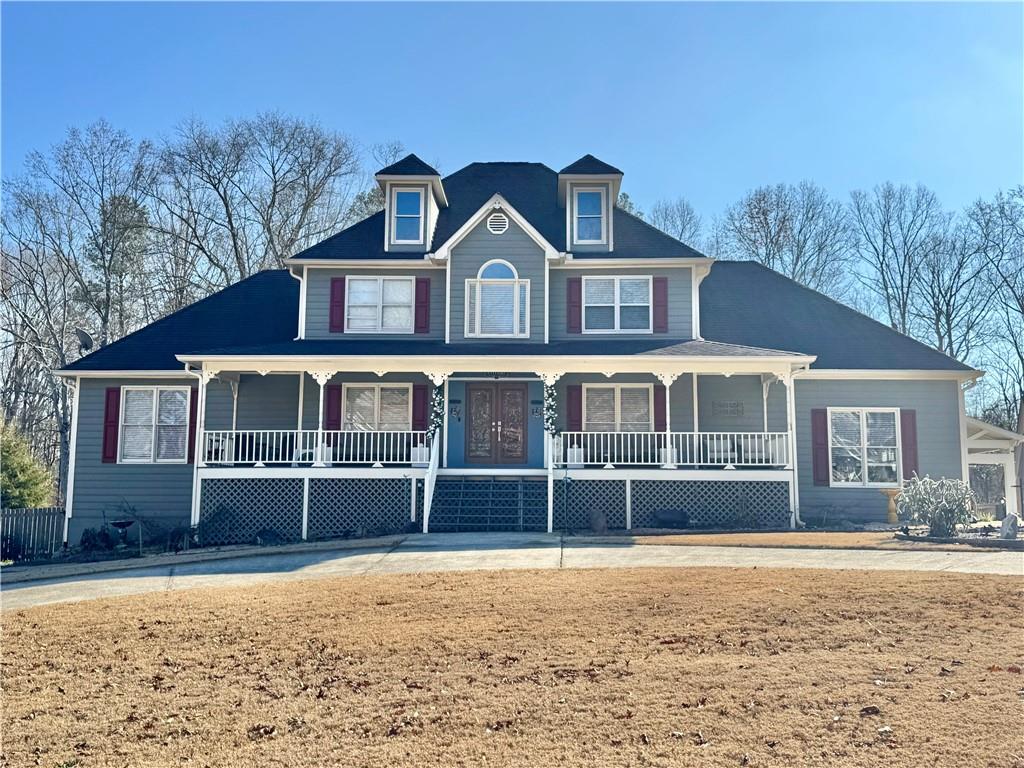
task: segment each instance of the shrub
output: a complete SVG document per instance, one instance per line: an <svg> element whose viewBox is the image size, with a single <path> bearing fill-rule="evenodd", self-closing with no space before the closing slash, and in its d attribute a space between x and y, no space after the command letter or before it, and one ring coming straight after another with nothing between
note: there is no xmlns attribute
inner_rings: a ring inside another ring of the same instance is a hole
<svg viewBox="0 0 1024 768"><path fill-rule="evenodd" d="M958 528L972 521L976 502L974 495L968 483L956 479L942 478L935 480L926 476L921 478L916 476L912 479L906 482L901 493L897 498L897 508L902 518L911 523L928 525L929 535L934 537L951 538L957 536Z"/></svg>
<svg viewBox="0 0 1024 768"><path fill-rule="evenodd" d="M4 424L0 432L0 489L2 508L7 509L41 507L50 504L54 486L53 479L49 471L32 454L26 441L12 426Z"/></svg>
<svg viewBox="0 0 1024 768"><path fill-rule="evenodd" d="M105 524L98 529L92 528L88 528L83 531L80 541L80 545L83 550L87 552L92 552L109 551L114 549L120 541L120 535L109 526Z"/></svg>

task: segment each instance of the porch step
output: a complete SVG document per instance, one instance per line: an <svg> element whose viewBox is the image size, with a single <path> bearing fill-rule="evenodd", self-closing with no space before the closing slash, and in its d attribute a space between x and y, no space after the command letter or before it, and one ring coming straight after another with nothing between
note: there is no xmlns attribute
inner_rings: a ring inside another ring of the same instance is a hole
<svg viewBox="0 0 1024 768"><path fill-rule="evenodd" d="M547 483L544 477L476 476L442 475L437 478L430 516L430 531L435 532L508 531L547 531Z"/></svg>

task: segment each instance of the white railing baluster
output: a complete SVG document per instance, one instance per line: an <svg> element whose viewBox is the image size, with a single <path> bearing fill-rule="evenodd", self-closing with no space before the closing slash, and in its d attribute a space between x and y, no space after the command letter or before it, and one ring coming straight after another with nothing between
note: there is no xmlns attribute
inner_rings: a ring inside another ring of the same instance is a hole
<svg viewBox="0 0 1024 768"><path fill-rule="evenodd" d="M695 467L720 468L727 466L742 468L786 466L789 462L787 432L673 432L668 434L661 432L562 432L552 459L557 466L569 464L571 449L577 449L574 459L586 467L602 467L609 463L615 466L657 466L662 463L661 454L664 449L676 454L676 465Z"/></svg>

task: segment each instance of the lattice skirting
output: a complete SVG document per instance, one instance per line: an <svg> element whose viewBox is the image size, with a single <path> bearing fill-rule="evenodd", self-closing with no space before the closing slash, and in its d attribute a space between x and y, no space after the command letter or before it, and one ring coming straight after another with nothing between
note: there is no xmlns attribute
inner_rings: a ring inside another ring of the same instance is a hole
<svg viewBox="0 0 1024 768"><path fill-rule="evenodd" d="M349 536L383 535L405 531L410 524L411 510L411 480L401 478L383 478L377 479L346 478L342 479L310 479L308 538L313 539Z"/></svg>
<svg viewBox="0 0 1024 768"><path fill-rule="evenodd" d="M675 527L685 520L683 527L700 528L784 528L790 524L789 490L787 482L765 481L684 481L632 480L632 524L633 528L654 527Z"/></svg>
<svg viewBox="0 0 1024 768"><path fill-rule="evenodd" d="M303 480L299 478L241 478L221 479L202 479L200 504L199 535L203 546L252 543L258 540L268 543L300 540L302 529Z"/></svg>
<svg viewBox="0 0 1024 768"><path fill-rule="evenodd" d="M624 529L626 525L626 480L568 480L556 479L553 486L553 526L555 530L590 530L592 525L592 512L603 512L607 518L607 528L612 529Z"/></svg>

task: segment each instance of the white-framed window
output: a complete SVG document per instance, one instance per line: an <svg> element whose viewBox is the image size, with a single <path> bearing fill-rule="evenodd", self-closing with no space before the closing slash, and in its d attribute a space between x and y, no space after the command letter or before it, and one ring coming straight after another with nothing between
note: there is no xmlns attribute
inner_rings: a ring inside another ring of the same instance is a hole
<svg viewBox="0 0 1024 768"><path fill-rule="evenodd" d="M345 332L352 333L414 333L415 277L373 277L349 276L346 281Z"/></svg>
<svg viewBox="0 0 1024 768"><path fill-rule="evenodd" d="M506 337L517 338L529 336L530 280L520 279L514 266L507 261L496 259L487 262L480 267L476 279L467 279L465 286L465 333L467 337L493 338Z"/></svg>
<svg viewBox="0 0 1024 768"><path fill-rule="evenodd" d="M396 187L391 191L391 242L395 244L423 244L424 238L425 201L423 189Z"/></svg>
<svg viewBox="0 0 1024 768"><path fill-rule="evenodd" d="M828 408L828 415L830 462L830 485L840 487L898 487L901 481L900 430L899 408Z"/></svg>
<svg viewBox="0 0 1024 768"><path fill-rule="evenodd" d="M153 386L123 386L121 392L119 447L119 462L124 463L185 463L187 459L191 388L187 387Z"/></svg>
<svg viewBox="0 0 1024 768"><path fill-rule="evenodd" d="M576 187L574 191L574 206L573 241L577 244L603 244L607 242L606 196L607 192L606 187Z"/></svg>
<svg viewBox="0 0 1024 768"><path fill-rule="evenodd" d="M412 417L412 384L366 383L343 384L342 401L342 429L348 431L407 431L411 429Z"/></svg>
<svg viewBox="0 0 1024 768"><path fill-rule="evenodd" d="M653 431L654 418L653 409L653 384L641 384L587 385L583 384L583 429L588 432L640 432Z"/></svg>
<svg viewBox="0 0 1024 768"><path fill-rule="evenodd" d="M583 304L583 333L652 333L653 280L651 276L599 276L582 278Z"/></svg>

